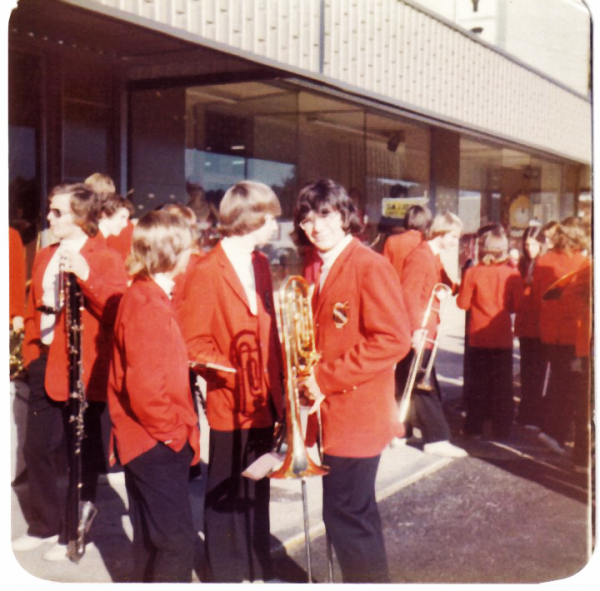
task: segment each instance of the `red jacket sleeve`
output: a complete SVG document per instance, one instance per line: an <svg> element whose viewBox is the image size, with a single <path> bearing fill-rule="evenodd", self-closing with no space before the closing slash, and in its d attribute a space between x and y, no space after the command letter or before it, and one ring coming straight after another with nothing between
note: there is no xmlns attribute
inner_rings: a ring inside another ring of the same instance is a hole
<svg viewBox="0 0 600 591"><path fill-rule="evenodd" d="M86 281L78 280L86 300L87 307L99 320L112 325L116 317L120 296L126 291L128 278L121 259L117 253L108 248L92 254L86 259L90 268L89 276Z"/></svg>
<svg viewBox="0 0 600 591"><path fill-rule="evenodd" d="M410 324L411 335L416 330L421 329L424 316L434 285L438 282L435 267L431 267L420 253L416 249L406 260L403 268L402 281L402 292L407 313Z"/></svg>
<svg viewBox="0 0 600 591"><path fill-rule="evenodd" d="M181 449L187 439L187 428L180 420L178 413L172 411L172 400L167 385L170 379L169 370L164 361L164 349L169 343L165 341L164 331L157 328L152 319L152 310L145 307L134 310L126 320L123 336L124 346L126 353L126 385L132 411L140 423L151 436L175 449Z"/></svg>
<svg viewBox="0 0 600 591"><path fill-rule="evenodd" d="M9 314L11 322L15 316L24 316L25 312L26 270L25 267L25 251L18 231L9 227Z"/></svg>
<svg viewBox="0 0 600 591"><path fill-rule="evenodd" d="M457 299L457 306L461 309L466 310L470 309L475 286L473 279L473 272L474 266L466 270L463 281L461 285Z"/></svg>

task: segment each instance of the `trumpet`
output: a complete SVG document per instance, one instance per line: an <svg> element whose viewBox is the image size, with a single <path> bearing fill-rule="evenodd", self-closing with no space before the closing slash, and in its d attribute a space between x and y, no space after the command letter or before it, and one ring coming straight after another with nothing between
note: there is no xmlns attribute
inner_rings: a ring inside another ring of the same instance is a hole
<svg viewBox="0 0 600 591"><path fill-rule="evenodd" d="M439 314L440 328L452 291L450 287L439 282L433 288L421 325L422 335L414 353L405 387L398 406L399 421L404 424L408 416L413 388L425 391L432 391L434 387L431 381L432 372L442 330L438 330L436 338L432 339L428 335L427 325L432 314ZM423 368L423 359L427 343L432 343L432 351L427 364Z"/></svg>

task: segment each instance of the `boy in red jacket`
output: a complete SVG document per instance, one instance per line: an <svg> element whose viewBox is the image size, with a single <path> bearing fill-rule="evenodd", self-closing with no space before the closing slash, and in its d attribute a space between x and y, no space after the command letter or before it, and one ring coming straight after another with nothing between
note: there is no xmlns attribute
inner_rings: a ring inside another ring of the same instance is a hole
<svg viewBox="0 0 600 591"><path fill-rule="evenodd" d="M54 454L63 440L69 393L69 371L68 338L60 288L62 271L75 274L84 297L84 309L82 313L83 343L83 375L88 406L84 416L86 436L83 441L82 461L83 471L82 501L94 501L98 472L105 468L101 440L100 418L105 408L113 327L120 298L127 286L127 278L120 256L107 246L98 228L98 204L96 195L86 184L58 185L49 195L50 208L48 218L51 231L60 241L39 251L33 265L31 285L25 318L24 359L29 371L30 393L24 454L28 468L30 503L28 534L12 542L14 551L31 550L45 542L58 540L58 534L64 534ZM66 560L66 540L61 539L59 544L44 553L44 560Z"/></svg>
<svg viewBox="0 0 600 591"><path fill-rule="evenodd" d="M188 489L189 465L199 462L199 435L196 416L189 386L187 352L171 299L174 277L185 270L191 251L192 238L186 221L165 212L152 211L141 218L133 234L132 252L128 266L133 282L123 297L115 325L115 334L108 394L109 407L113 428L111 464L117 460L123 465L129 502L129 512L133 528L134 582L191 582L196 534L194 529Z"/></svg>
<svg viewBox="0 0 600 591"><path fill-rule="evenodd" d="M329 474L323 477L323 518L341 568L344 582L389 582L388 567L380 519L375 497L375 480L382 451L401 430L394 393L394 366L410 349L410 336L399 281L389 261L360 243L353 235L362 230L355 206L342 186L326 178L305 186L300 193L294 220L295 228L300 241L314 244L323 262L316 285L313 305L317 348L322 356L303 386L313 404L320 404L323 433L323 464L330 468ZM309 433L315 433L315 413L309 421ZM308 437L308 445L315 442Z"/></svg>
<svg viewBox="0 0 600 591"><path fill-rule="evenodd" d="M272 451L274 422L283 415L282 385L283 365L274 307L272 282L267 258L254 249L269 242L277 227L275 218L282 212L275 192L262 183L243 181L229 188L220 204L220 231L224 237L212 251L198 261L187 277L178 298L181 322L190 361L202 365L199 372L207 381L206 414L210 426L209 461L204 510L205 555L209 582L265 581L272 578L269 511L270 483L268 477L255 481L242 477L242 472L263 454Z"/></svg>
<svg viewBox="0 0 600 591"><path fill-rule="evenodd" d="M494 230L486 234L480 263L466 271L457 300L459 308L470 311L468 331L473 363L472 393L467 402L467 414L464 431L468 435L478 436L482 434L484 420L491 417L493 437L506 438L510 435L514 414L512 359L512 326L510 314L517 311L522 294L522 281L518 270L508 264L508 241L503 230Z"/></svg>

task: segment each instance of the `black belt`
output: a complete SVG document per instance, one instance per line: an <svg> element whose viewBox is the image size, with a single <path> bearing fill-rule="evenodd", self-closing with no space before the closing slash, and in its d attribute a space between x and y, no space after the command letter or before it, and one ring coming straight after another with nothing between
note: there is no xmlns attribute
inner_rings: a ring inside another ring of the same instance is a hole
<svg viewBox="0 0 600 591"><path fill-rule="evenodd" d="M48 306L43 305L41 306L36 307L36 310L49 315L57 315L60 311L61 310Z"/></svg>

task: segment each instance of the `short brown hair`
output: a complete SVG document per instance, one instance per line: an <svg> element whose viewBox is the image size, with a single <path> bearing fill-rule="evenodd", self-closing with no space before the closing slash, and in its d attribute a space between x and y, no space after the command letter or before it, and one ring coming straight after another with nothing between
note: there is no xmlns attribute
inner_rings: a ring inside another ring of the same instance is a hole
<svg viewBox="0 0 600 591"><path fill-rule="evenodd" d="M311 212L324 213L331 211L339 211L342 219L342 227L347 234L355 235L361 233L363 228L356 204L351 199L343 186L331 179L319 179L305 185L300 191L294 216L294 223L297 242L301 245L307 245L311 244L300 224Z"/></svg>
<svg viewBox="0 0 600 591"><path fill-rule="evenodd" d="M449 211L445 213L436 215L429 231L429 239L433 239L439 236L442 236L456 230L460 232L463 228L463 224L459 217Z"/></svg>
<svg viewBox="0 0 600 591"><path fill-rule="evenodd" d="M131 253L127 260L128 273L134 277L147 277L159 273L167 272L174 269L181 254L192 245L192 237L187 222L179 216L163 211L150 211L143 216L136 225L133 234Z"/></svg>
<svg viewBox="0 0 600 591"><path fill-rule="evenodd" d="M586 250L589 246L588 237L580 219L574 216L572 216L560 221L553 237L554 249L561 252L571 253Z"/></svg>
<svg viewBox="0 0 600 591"><path fill-rule="evenodd" d="M483 238L483 245L480 258L481 264L488 265L505 262L508 258L508 239L502 227L494 229L486 233Z"/></svg>
<svg viewBox="0 0 600 591"><path fill-rule="evenodd" d="M84 183L90 186L93 191L99 195L109 195L116 192L115 185L111 177L105 174L101 173L94 173L86 178Z"/></svg>
<svg viewBox="0 0 600 591"><path fill-rule="evenodd" d="M243 236L258 229L264 225L267 215L277 216L281 215L281 207L277 197L271 188L262 183L251 181L242 181L227 190L221 201L219 210L220 218L219 230L222 235L226 237L236 235Z"/></svg>
<svg viewBox="0 0 600 591"><path fill-rule="evenodd" d="M70 198L70 207L75 224L79 226L88 236L93 237L98 233L98 202L96 194L88 185L81 183L73 184L60 184L53 188L48 197L48 202L56 195L68 194Z"/></svg>

